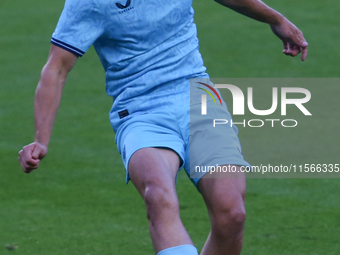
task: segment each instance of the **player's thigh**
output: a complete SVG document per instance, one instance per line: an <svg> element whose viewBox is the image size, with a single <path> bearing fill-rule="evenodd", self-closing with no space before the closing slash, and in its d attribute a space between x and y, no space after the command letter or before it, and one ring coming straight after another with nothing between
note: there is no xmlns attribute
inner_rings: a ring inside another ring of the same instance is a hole
<svg viewBox="0 0 340 255"><path fill-rule="evenodd" d="M163 189L171 193L175 193L175 185L177 173L179 169L180 165L180 159L177 153L170 149L162 148L143 148L138 150L131 156L128 167L131 180L141 195L144 197L146 189L149 188Z"/></svg>
<svg viewBox="0 0 340 255"><path fill-rule="evenodd" d="M211 217L213 217L219 214L245 214L245 210L244 207L245 203L246 185L246 181L245 174L240 171L233 173L219 173L207 174L200 180L198 184L198 188L202 195L204 199L207 206L208 211ZM236 168L240 170L240 166L235 166Z"/></svg>

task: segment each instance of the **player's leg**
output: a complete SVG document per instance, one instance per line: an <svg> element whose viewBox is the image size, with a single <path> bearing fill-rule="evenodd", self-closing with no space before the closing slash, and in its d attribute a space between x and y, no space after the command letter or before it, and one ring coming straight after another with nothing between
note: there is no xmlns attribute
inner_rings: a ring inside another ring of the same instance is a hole
<svg viewBox="0 0 340 255"><path fill-rule="evenodd" d="M211 224L211 231L205 244L200 255L233 255L240 254L242 248L243 240L244 222L246 217L245 210L245 204L246 182L244 173L215 173L211 175L209 173L199 181L198 188L204 198L210 218Z"/></svg>
<svg viewBox="0 0 340 255"><path fill-rule="evenodd" d="M218 167L223 169L223 165L229 164L236 166L246 166L250 164L244 160L240 143L238 136L238 128L234 125L230 125L232 117L228 110L226 103L222 100L219 91L215 89L211 89L213 86L208 79L191 79L191 92L190 121L190 143L186 151L186 164L185 168L187 173L201 193L205 201L211 221L211 231L208 237L207 241L202 250L201 255L231 255L240 254L242 247L245 216L245 208L244 203L246 187L245 181L245 177L243 173L222 173L211 171L213 167ZM221 104L217 104L212 100L207 100L203 105L201 91L208 88L219 95L217 97L221 100ZM226 120L228 124L218 125L214 124L216 120ZM206 113L202 115L202 106L205 104Z"/></svg>
<svg viewBox="0 0 340 255"><path fill-rule="evenodd" d="M192 246L192 242L180 219L178 199L175 186L177 172L180 166L180 157L173 151L168 149L152 148L143 148L135 152L131 157L128 168L131 180L145 201L151 236L155 251L160 255L176 254L185 255L198 254L196 248Z"/></svg>

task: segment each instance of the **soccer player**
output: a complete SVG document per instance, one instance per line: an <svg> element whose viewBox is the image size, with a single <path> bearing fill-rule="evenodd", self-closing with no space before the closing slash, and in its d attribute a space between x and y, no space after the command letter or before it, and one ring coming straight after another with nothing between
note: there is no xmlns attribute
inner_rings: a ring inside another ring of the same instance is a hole
<svg viewBox="0 0 340 255"><path fill-rule="evenodd" d="M19 153L19 160L24 172L29 173L38 168L40 162L46 155L51 134L67 75L81 56L93 44L106 72L106 92L115 99L110 114L110 120L116 135L116 143L125 165L127 180L131 180L145 201L151 236L155 252L159 255L197 255L198 253L182 223L179 214L179 205L175 187L177 172L183 166L189 174L191 165L232 165L238 168L248 164L242 157L236 129L227 129L222 139L211 132L205 133L203 138L197 138L190 131L190 125L197 125L199 130L199 123L190 123L190 78L208 78L198 47L191 0L117 0L113 1L89 0L66 0L64 8L51 40L52 44L47 62L42 71L35 95L35 133L34 142L24 147ZM244 174L236 172L232 178L203 178L203 173L191 179L205 200L211 222L211 231L201 253L203 255L227 255L241 254L245 216L244 202L246 187ZM258 0L218 0L219 3L249 17L269 24L272 30L283 42L284 47L283 54L295 56L302 52L302 61L307 57L307 43L300 30L279 13ZM213 143L214 151L203 155L199 147L200 139ZM229 115L225 106L221 110Z"/></svg>

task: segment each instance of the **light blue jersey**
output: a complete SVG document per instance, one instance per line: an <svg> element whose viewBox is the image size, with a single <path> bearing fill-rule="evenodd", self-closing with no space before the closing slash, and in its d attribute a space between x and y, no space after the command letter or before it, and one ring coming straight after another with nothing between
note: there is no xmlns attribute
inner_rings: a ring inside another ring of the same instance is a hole
<svg viewBox="0 0 340 255"><path fill-rule="evenodd" d="M129 178L128 166L130 158L137 150L147 147L158 147L171 149L178 154L187 173L196 186L205 173L192 176L191 169L196 166L233 164L240 165L249 165L243 158L236 128L223 129L206 132L210 120L200 114L200 101L201 95L193 82L194 101L190 96L190 78L197 78L208 77L199 51L196 27L193 21L194 12L191 6L193 0L66 0L65 6L51 41L52 43L81 57L93 44L106 72L106 88L108 95L112 96L114 100L110 115L111 124L116 132L116 143L125 165L128 182ZM212 117L218 119L231 117L225 105L216 107Z"/></svg>
<svg viewBox="0 0 340 255"><path fill-rule="evenodd" d="M201 56L198 50L198 43L196 27L193 21L194 12L191 6L193 0L116 0L112 1L94 0L66 0L63 11L51 41L54 44L73 53L78 56L82 56L89 48L93 44L106 72L106 92L115 99L110 113L111 123L116 132L125 116L141 111L145 111L148 107L147 102L151 100L159 100L160 104L164 100L163 96L169 95L173 91L186 90L189 94L189 78L206 76ZM188 88L183 88L183 79L187 79Z"/></svg>

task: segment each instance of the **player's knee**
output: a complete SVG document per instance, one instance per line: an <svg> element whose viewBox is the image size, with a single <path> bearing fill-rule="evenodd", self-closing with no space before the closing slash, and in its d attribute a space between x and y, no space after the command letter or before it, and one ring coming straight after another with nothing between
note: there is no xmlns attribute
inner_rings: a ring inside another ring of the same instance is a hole
<svg viewBox="0 0 340 255"><path fill-rule="evenodd" d="M178 210L178 201L175 194L174 195L172 191L167 188L156 185L151 184L151 185L146 186L144 197L145 202L147 211L147 216L149 220L156 220L157 217L160 217L165 214L169 214L176 213Z"/></svg>
<svg viewBox="0 0 340 255"><path fill-rule="evenodd" d="M241 224L243 225L246 219L246 213L244 208L242 207L239 208L234 210L231 210L231 212L229 214L230 221L234 224Z"/></svg>
<svg viewBox="0 0 340 255"><path fill-rule="evenodd" d="M234 208L227 210L223 210L219 211L215 217L217 219L215 219L218 225L221 226L236 225L243 224L245 221L246 217L246 213L244 209L245 208L239 207L241 208Z"/></svg>
<svg viewBox="0 0 340 255"><path fill-rule="evenodd" d="M234 206L230 208L223 208L223 207L216 211L214 216L213 223L213 229L217 234L225 236L226 235L233 235L241 233L243 231L244 223L246 219L246 214L244 206L240 205L236 206Z"/></svg>

